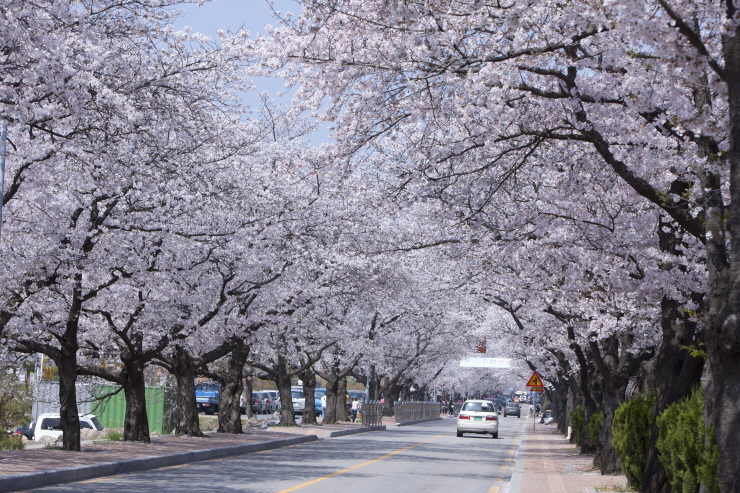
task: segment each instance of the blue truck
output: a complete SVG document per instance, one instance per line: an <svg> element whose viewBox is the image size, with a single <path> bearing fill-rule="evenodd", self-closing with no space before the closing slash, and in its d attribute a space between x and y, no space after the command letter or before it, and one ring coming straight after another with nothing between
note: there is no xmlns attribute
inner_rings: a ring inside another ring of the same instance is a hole
<svg viewBox="0 0 740 493"><path fill-rule="evenodd" d="M205 414L212 415L218 412L221 398L221 388L220 384L214 383L202 383L196 385L195 390L196 399L198 412L204 412Z"/></svg>

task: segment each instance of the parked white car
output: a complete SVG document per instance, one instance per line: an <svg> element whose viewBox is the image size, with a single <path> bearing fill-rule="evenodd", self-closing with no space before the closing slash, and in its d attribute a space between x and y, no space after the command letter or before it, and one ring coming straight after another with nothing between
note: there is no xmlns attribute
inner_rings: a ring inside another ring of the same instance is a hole
<svg viewBox="0 0 740 493"><path fill-rule="evenodd" d="M38 416L35 426L34 433L34 441L41 441L42 437L52 437L56 439L62 435L62 431L59 414L46 413ZM88 414L79 416L80 424L80 429L88 428L99 431L105 429L95 415Z"/></svg>

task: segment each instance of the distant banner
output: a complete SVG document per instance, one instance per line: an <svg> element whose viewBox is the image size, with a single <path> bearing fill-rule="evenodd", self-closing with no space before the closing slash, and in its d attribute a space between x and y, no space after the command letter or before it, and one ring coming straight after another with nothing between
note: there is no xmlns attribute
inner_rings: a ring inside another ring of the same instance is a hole
<svg viewBox="0 0 740 493"><path fill-rule="evenodd" d="M461 359L460 366L466 368L510 368L511 366L509 358L493 358L471 357Z"/></svg>

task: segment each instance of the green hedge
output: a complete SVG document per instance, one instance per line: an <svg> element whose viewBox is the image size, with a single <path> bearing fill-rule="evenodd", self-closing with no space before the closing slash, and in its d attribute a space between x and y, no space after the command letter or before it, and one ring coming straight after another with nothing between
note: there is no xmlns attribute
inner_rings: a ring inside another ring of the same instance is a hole
<svg viewBox="0 0 740 493"><path fill-rule="evenodd" d="M593 414L587 425L585 422L585 413L584 406L580 406L571 411L570 418L570 424L572 431L573 441L580 446L583 446L584 439L588 439L592 445L596 445L604 420L603 412L599 410Z"/></svg>
<svg viewBox="0 0 740 493"><path fill-rule="evenodd" d="M599 409L591 416L589 421L586 426L585 435L591 444L595 446L598 442L599 435L604 421L604 416L603 411Z"/></svg>
<svg viewBox="0 0 740 493"><path fill-rule="evenodd" d="M659 437L657 444L660 459L665 468L673 493L695 493L699 491L701 482L705 483L707 490L713 493L719 493L717 472L718 452L713 429L705 429L702 413L704 402L704 393L700 386L687 398L672 404L658 417Z"/></svg>
<svg viewBox="0 0 740 493"><path fill-rule="evenodd" d="M574 442L580 446L583 444L585 423L585 412L583 406L579 406L571 411L570 416L570 425L572 429L572 437Z"/></svg>
<svg viewBox="0 0 740 493"><path fill-rule="evenodd" d="M652 409L655 398L652 394L651 396L639 396L622 404L615 412L612 431L613 435L613 445L620 458L623 471L631 486L638 490L642 487L641 483L646 464L647 448L653 424L652 419Z"/></svg>

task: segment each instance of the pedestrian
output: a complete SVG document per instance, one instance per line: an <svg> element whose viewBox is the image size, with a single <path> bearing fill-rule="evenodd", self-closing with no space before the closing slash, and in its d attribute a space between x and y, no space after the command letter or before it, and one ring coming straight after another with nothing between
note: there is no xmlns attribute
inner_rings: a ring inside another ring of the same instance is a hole
<svg viewBox="0 0 740 493"><path fill-rule="evenodd" d="M448 408L449 415L452 416L454 415L454 409L453 400L454 399L450 398Z"/></svg>
<svg viewBox="0 0 740 493"><path fill-rule="evenodd" d="M352 422L355 422L357 417L358 412L361 406L360 403L356 397L354 397L352 402L351 409L351 418Z"/></svg>
<svg viewBox="0 0 740 493"><path fill-rule="evenodd" d="M326 394L324 394L320 399L322 409L321 412L322 422L325 417L326 407Z"/></svg>

